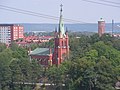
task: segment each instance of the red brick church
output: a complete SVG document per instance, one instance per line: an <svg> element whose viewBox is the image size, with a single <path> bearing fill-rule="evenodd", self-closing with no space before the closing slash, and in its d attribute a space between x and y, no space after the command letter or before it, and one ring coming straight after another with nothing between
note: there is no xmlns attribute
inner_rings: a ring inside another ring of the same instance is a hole
<svg viewBox="0 0 120 90"><path fill-rule="evenodd" d="M32 53L31 51L29 55L31 59L37 59L40 63L41 65L45 66L54 65L52 64L57 65L58 65L62 63L65 59L69 57L69 40L68 33L67 29L65 32L64 27L63 20L62 11L62 7L61 5L60 16L59 22L59 26L58 30L55 30L54 37L54 44L55 44L53 49L51 48L38 48L32 51Z"/></svg>

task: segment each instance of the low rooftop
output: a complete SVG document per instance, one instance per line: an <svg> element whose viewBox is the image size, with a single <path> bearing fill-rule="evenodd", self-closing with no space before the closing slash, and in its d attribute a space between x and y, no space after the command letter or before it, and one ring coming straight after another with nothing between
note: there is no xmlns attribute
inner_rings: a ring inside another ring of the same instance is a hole
<svg viewBox="0 0 120 90"><path fill-rule="evenodd" d="M50 48L37 48L35 50L31 51L31 53L29 55L38 55L38 56L45 55L45 56L49 56L50 54L53 53L53 49ZM50 53L50 52L52 52ZM51 50L51 51L50 51Z"/></svg>

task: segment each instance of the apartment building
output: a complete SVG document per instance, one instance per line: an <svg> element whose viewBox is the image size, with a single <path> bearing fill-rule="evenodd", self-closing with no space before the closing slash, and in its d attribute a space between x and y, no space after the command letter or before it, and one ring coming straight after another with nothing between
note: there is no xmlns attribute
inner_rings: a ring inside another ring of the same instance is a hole
<svg viewBox="0 0 120 90"><path fill-rule="evenodd" d="M20 25L16 24L0 24L0 41L1 43L10 44L11 42L20 38L23 38L24 37L23 32L24 34L24 27Z"/></svg>

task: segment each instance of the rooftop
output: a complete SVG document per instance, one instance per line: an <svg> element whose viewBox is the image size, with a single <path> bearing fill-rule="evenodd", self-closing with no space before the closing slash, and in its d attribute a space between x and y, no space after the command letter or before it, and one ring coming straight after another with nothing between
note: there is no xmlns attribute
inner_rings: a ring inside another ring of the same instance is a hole
<svg viewBox="0 0 120 90"><path fill-rule="evenodd" d="M46 56L50 55L50 48L36 48L36 49L32 51L29 55L46 55L44 56L48 55ZM51 49L51 53L53 53L53 49Z"/></svg>

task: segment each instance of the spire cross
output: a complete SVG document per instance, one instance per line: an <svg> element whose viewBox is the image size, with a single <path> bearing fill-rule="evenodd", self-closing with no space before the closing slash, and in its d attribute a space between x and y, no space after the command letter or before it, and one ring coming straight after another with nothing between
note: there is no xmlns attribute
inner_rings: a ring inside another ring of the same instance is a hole
<svg viewBox="0 0 120 90"><path fill-rule="evenodd" d="M62 9L63 5L61 3L60 8L61 6L61 11L62 13Z"/></svg>

